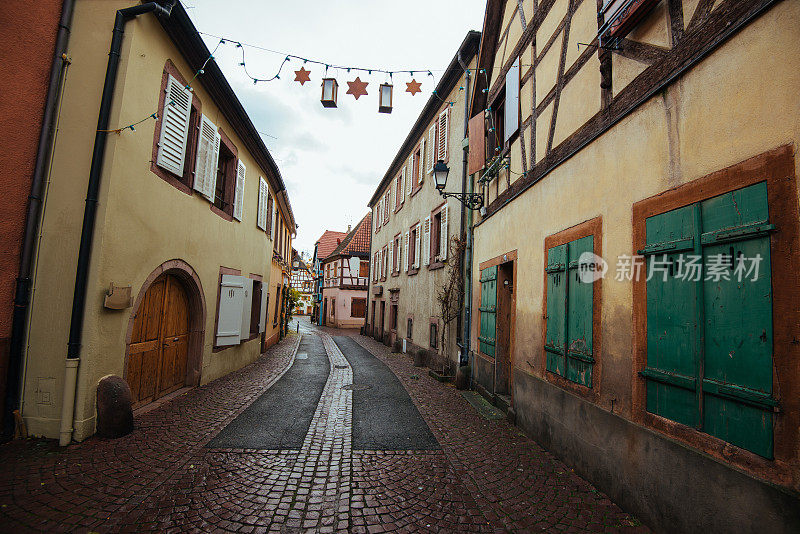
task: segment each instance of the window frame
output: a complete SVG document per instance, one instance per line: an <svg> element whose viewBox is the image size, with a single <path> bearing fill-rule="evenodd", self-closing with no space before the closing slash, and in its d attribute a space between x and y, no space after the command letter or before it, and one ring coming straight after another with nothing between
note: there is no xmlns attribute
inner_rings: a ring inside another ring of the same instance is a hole
<svg viewBox="0 0 800 534"><path fill-rule="evenodd" d="M603 279L599 279L593 283L592 307L592 353L594 360L592 371L592 387L588 387L568 379L547 369L547 354L545 348L547 337L547 319L542 320L541 345L541 359L540 368L542 376L549 382L563 389L596 403L600 400L603 371L602 334L602 317ZM545 238L542 265L543 280L542 299L542 317L547 318L547 299L548 275L546 270L548 259L548 252L551 248L569 243L588 236L593 236L593 254L602 257L602 217L596 217Z"/></svg>
<svg viewBox="0 0 800 534"><path fill-rule="evenodd" d="M192 92L191 112L184 159L184 171L181 177L157 165L156 162L158 157L159 143L161 133L164 107L166 100L166 93L169 75L182 84L187 84L186 79L170 59L167 59L163 68L162 78L160 87L158 103L158 117L154 131L150 169L156 175L180 191L190 196L194 195L194 176L196 161L196 155L202 109L202 104L196 93Z"/></svg>
<svg viewBox="0 0 800 534"><path fill-rule="evenodd" d="M800 431L800 369L795 365L800 358L800 344L792 343L800 314L796 309L796 302L800 301L800 286L797 282L797 274L800 270L800 225L797 206L797 185L793 145L788 144L760 154L736 164L637 202L633 206L633 254L644 248L646 241L646 218L667 212L766 180L770 222L778 228L770 237L771 254L780 261L772 261L772 286L782 290L773 292L773 396L779 403L780 410L774 414L773 439L774 459L770 460L711 435L646 411L646 381L639 374L647 365L647 316L645 275L633 281L633 302L632 417L634 421L749 473L777 484L785 485L785 481L800 465L800 451L795 447Z"/></svg>

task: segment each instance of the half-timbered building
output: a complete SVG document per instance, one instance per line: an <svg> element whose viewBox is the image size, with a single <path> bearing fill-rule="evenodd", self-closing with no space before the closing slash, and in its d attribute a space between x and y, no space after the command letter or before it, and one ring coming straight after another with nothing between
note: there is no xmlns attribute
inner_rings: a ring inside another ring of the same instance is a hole
<svg viewBox="0 0 800 534"><path fill-rule="evenodd" d="M292 313L295 315L311 315L313 307L313 275L304 258L296 250L292 250L293 259L292 262L292 274L290 282L290 286L299 293L299 300L296 304Z"/></svg>
<svg viewBox="0 0 800 534"><path fill-rule="evenodd" d="M323 304L322 295L322 290L324 283L324 273L322 267L322 263L338 246L350 231L352 229L348 226L348 232L341 232L330 230L326 230L315 243L314 253L312 259L312 269L314 277L314 309L312 313L312 321L319 325L323 325L324 315L322 308Z"/></svg>
<svg viewBox="0 0 800 534"><path fill-rule="evenodd" d="M651 526L675 531L787 531L800 529L797 496L800 485L800 346L798 342L800 249L796 152L800 137L799 2L784 0L488 0L469 130L469 169L473 187L484 194L486 207L475 219L472 271L470 350L474 380L490 400L507 394L516 423L569 465Z"/></svg>
<svg viewBox="0 0 800 534"><path fill-rule="evenodd" d="M334 250L321 261L322 279L322 302L320 314L324 325L339 328L359 328L364 325L366 314L368 280L370 268L370 255L371 213L368 213L339 243Z"/></svg>

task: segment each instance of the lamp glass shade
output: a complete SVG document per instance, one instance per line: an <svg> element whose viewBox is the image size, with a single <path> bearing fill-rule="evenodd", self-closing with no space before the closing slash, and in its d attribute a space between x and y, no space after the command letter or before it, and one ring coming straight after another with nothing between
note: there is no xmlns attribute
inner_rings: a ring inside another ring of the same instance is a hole
<svg viewBox="0 0 800 534"><path fill-rule="evenodd" d="M326 107L337 107L337 100L338 84L335 78L326 78L322 80L322 90L321 103Z"/></svg>
<svg viewBox="0 0 800 534"><path fill-rule="evenodd" d="M445 187L449 169L445 163L440 159L434 166L433 172L434 176L435 185L436 189L442 191Z"/></svg>
<svg viewBox="0 0 800 534"><path fill-rule="evenodd" d="M390 84L381 84L379 92L379 112L384 113L391 113L392 109L392 96L393 86Z"/></svg>

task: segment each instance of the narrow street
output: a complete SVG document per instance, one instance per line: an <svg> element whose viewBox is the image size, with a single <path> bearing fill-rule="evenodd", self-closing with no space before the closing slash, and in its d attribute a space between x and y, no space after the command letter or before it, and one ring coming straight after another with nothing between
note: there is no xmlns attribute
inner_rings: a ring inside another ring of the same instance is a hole
<svg viewBox="0 0 800 534"><path fill-rule="evenodd" d="M292 335L268 351L257 362L137 416L135 432L118 440L89 439L60 450L53 441L15 441L0 447L0 522L4 531L162 531L217 530L247 532L400 532L646 531L643 526L510 424L472 408L460 391L432 379L406 355L390 353L386 347L357 333L310 326L306 317L291 325Z"/></svg>

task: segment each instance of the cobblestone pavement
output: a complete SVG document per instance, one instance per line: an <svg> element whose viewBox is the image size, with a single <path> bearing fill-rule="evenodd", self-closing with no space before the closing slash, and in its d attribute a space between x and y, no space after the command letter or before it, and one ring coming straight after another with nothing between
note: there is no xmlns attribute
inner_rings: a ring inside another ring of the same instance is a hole
<svg viewBox="0 0 800 534"><path fill-rule="evenodd" d="M301 336L290 336L251 365L179 397L137 418L135 432L118 440L91 439L62 449L50 441L13 442L0 447L0 530L7 532L42 531L108 532L112 531L363 532L495 532L568 531L642 532L645 528L506 421L485 421L452 386L441 385L413 366L407 356L389 353L388 347L349 332L311 326L306 318L299 318L301 335L320 335L330 361L330 375L300 450L206 449L205 444L280 378L292 362ZM352 392L341 387L352 382L352 368L328 334L349 335L390 367L404 385L443 449L435 451L351 451Z"/></svg>

